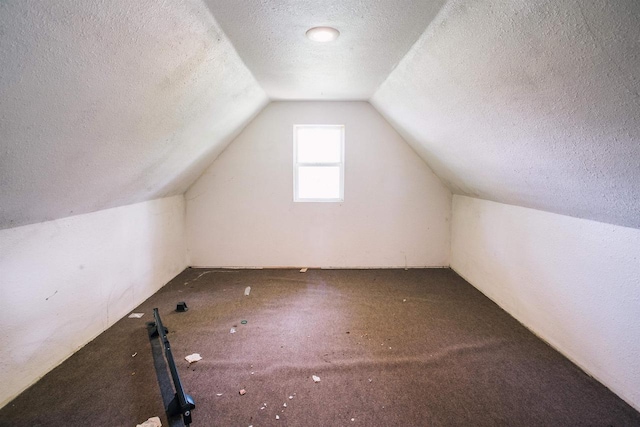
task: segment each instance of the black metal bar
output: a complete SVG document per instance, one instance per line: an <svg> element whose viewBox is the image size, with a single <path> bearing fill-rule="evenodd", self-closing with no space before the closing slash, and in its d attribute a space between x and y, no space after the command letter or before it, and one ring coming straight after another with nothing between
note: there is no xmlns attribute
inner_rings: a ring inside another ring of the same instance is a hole
<svg viewBox="0 0 640 427"><path fill-rule="evenodd" d="M185 425L189 425L192 421L191 416L191 411L196 407L192 397L185 393L173 358L169 341L167 337L167 330L163 325L157 308L153 309L155 324L155 332L157 332L164 346L166 360L171 374L176 392L174 398L167 407L167 413L171 416L181 414Z"/></svg>

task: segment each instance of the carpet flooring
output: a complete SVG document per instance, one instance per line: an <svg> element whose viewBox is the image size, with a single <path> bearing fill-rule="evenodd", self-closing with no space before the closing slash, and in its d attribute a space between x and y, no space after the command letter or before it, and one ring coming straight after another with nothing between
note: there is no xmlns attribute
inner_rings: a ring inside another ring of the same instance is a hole
<svg viewBox="0 0 640 427"><path fill-rule="evenodd" d="M0 426L132 426L158 415L164 426L182 425L180 418L167 418L163 405L172 398L167 368L162 357L154 363L159 347L147 335L146 322L152 321L152 308L159 308L186 393L194 397L193 426L619 426L640 426L640 414L534 335L449 269L371 270L239 270L187 269L133 311L145 313L141 319L122 319L0 410ZM198 352L204 359L189 365L183 357ZM182 314L174 310L179 301L185 301L190 309ZM251 286L250 296L244 296L245 287Z"/></svg>

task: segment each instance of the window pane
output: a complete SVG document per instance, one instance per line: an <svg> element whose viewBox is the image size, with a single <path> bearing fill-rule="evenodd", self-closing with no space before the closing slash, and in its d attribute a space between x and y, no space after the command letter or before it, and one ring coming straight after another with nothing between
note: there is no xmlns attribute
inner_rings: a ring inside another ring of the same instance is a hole
<svg viewBox="0 0 640 427"><path fill-rule="evenodd" d="M298 168L298 199L336 199L340 198L340 167L334 166L303 166Z"/></svg>
<svg viewBox="0 0 640 427"><path fill-rule="evenodd" d="M301 163L323 163L330 162L334 163L341 162L341 141L342 129L339 127L312 127L306 128L302 126L297 129L297 161Z"/></svg>

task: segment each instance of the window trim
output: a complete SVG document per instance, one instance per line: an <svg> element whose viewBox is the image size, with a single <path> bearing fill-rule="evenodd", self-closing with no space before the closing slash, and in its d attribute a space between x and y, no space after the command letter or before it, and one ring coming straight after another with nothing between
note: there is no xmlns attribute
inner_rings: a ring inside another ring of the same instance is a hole
<svg viewBox="0 0 640 427"><path fill-rule="evenodd" d="M321 202L344 202L344 187L345 165L345 124L295 124L293 127L293 180L294 202ZM305 162L297 162L298 140L298 134L297 130L302 128L310 129L327 128L339 128L341 132L340 143L340 150L341 162L315 162L311 163ZM340 172L339 187L339 198L298 198L298 181L299 167L313 167L315 166L319 167L324 166L338 166Z"/></svg>

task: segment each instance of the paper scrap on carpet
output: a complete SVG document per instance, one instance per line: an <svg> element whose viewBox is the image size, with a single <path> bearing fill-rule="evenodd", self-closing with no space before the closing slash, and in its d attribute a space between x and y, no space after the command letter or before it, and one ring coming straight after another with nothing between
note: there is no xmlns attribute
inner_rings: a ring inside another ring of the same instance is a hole
<svg viewBox="0 0 640 427"><path fill-rule="evenodd" d="M191 364L192 363L202 360L202 359L201 355L197 353L194 353L185 357L185 360Z"/></svg>
<svg viewBox="0 0 640 427"><path fill-rule="evenodd" d="M137 426L135 427L161 427L162 425L160 418L156 416L157 417L152 417L147 420L141 424L137 424Z"/></svg>

